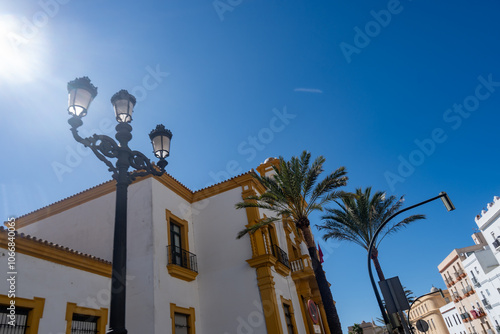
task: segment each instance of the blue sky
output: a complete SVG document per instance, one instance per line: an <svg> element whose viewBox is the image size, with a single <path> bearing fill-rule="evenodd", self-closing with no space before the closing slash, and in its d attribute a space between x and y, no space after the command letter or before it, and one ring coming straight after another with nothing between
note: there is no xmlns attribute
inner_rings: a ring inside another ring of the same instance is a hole
<svg viewBox="0 0 500 334"><path fill-rule="evenodd" d="M115 125L109 98L120 89L127 89L139 99L134 114L132 147L152 156L148 132L161 122L174 133L168 172L194 190L255 167L269 156L291 157L306 149L327 159L326 170L347 167L350 179L346 190L369 186L398 196L406 194L406 203L413 204L447 191L458 209L449 214L438 201L412 212L426 214L428 218L385 240L380 247L380 261L386 277L399 276L403 284L417 295L427 293L432 285L445 288L436 267L452 249L471 244L475 217L500 190L498 143L500 92L498 1L438 3L426 0L331 2L259 0L108 1L45 0L39 1L3 1L0 5L0 78L2 163L0 167L0 217L19 216L110 179L105 166L93 156L81 150L71 136L68 123L66 82L86 74L100 90L82 127L90 133L113 134ZM348 243L322 242L326 268L343 327L380 316L366 270L366 251Z"/></svg>

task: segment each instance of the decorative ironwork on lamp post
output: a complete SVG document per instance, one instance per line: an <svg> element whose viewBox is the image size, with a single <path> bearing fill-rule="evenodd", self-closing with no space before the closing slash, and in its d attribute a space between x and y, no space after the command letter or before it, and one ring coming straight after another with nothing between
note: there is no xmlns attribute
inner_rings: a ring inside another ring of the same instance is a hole
<svg viewBox="0 0 500 334"><path fill-rule="evenodd" d="M165 172L165 168L168 163L165 159L169 156L172 133L162 125L158 125L149 135L153 146L154 155L159 159L157 169L146 156L138 151L132 150L127 146L132 137L132 129L131 125L133 109L136 103L136 98L125 90L121 90L110 99L114 108L117 122L115 137L118 143L109 136L96 134L87 138L82 138L78 133L78 129L83 123L82 119L86 114L91 103L97 94L97 88L93 85L88 77L80 77L68 83L69 104L68 111L72 117L67 121L71 126L71 131L76 141L91 149L96 156L108 166L108 170L112 172L112 176L116 181L116 203L113 247L111 292L109 333L116 334L126 334L125 322L126 300L126 284L127 220L127 187L139 176L152 175L160 176ZM115 165L107 158L116 159ZM128 171L131 166L135 170L131 172Z"/></svg>

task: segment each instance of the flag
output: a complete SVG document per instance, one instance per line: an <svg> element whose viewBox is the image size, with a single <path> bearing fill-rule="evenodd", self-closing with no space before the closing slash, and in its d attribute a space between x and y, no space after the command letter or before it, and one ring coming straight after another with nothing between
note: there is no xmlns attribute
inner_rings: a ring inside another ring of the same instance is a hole
<svg viewBox="0 0 500 334"><path fill-rule="evenodd" d="M324 261L323 257L323 253L319 244L318 242L318 250L320 263L323 263Z"/></svg>

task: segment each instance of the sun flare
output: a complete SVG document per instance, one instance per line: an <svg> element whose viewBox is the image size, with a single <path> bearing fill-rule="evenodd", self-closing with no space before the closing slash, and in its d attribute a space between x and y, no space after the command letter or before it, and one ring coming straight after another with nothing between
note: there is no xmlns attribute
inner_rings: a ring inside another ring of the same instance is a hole
<svg viewBox="0 0 500 334"><path fill-rule="evenodd" d="M42 43L40 34L35 33L27 34L23 27L23 23L19 19L12 15L0 15L0 83L21 83L33 81L36 76L41 71Z"/></svg>

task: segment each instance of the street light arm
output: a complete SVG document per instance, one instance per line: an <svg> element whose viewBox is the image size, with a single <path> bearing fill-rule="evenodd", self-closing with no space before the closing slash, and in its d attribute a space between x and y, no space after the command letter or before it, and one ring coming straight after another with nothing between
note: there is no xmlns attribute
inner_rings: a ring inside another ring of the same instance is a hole
<svg viewBox="0 0 500 334"><path fill-rule="evenodd" d="M102 161L108 166L108 170L113 173L113 178L116 178L118 171L116 168L106 157L111 158L117 158L119 149L119 145L111 138L105 135L99 135L95 134L91 137L84 138L80 136L78 132L78 127L82 126L82 121L79 117L73 116L68 122L72 127L70 129L73 135L74 139L78 142L91 149L98 159Z"/></svg>
<svg viewBox="0 0 500 334"><path fill-rule="evenodd" d="M444 198L443 202L446 204L445 201L451 203L448 196L445 192L442 192L437 196L422 202L416 204L401 210L395 213L389 217L386 221L382 223L376 231L371 240L368 249L368 270L371 283L379 305L380 310L382 314L385 324L389 324L389 320L386 313L377 287L373 276L371 262L371 256L373 249L373 247L378 235L382 230L394 217L407 211L430 202L436 200L440 198ZM453 205L450 205L453 207L450 209L446 206L449 211L454 209Z"/></svg>
<svg viewBox="0 0 500 334"><path fill-rule="evenodd" d="M151 174L157 176L161 176L165 172L164 167L158 170L144 154L138 151L131 151L131 156L130 154L129 160L130 166L136 170L130 173L129 174L132 180L133 180L137 177Z"/></svg>

